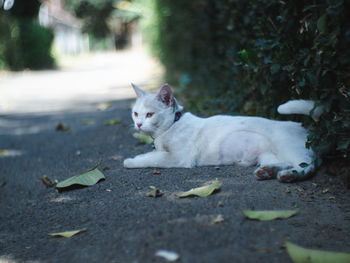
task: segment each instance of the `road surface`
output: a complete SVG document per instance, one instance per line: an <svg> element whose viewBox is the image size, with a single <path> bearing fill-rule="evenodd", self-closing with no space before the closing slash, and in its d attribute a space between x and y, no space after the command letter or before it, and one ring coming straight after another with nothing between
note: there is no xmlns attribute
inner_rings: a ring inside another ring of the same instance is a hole
<svg viewBox="0 0 350 263"><path fill-rule="evenodd" d="M235 166L205 167L190 169L125 169L122 165L123 159L151 150L151 145L142 145L134 138L130 110L133 95L128 83L134 82L142 87L152 87L160 85L161 70L147 58L130 53L114 54L100 54L62 71L28 72L0 75L1 104L0 124L0 262L126 262L135 263L168 261L154 254L160 249L171 250L180 256L177 262L277 262L291 262L284 245L286 239L301 246L318 249L350 252L350 193L343 185L342 178L321 173L307 181L284 185L276 180L258 182L252 174L254 168L244 168ZM100 169L107 178L92 186L59 192L53 187L46 187L39 178L46 176L52 180L60 181L81 173L94 166L102 158ZM245 219L241 209L261 210L300 209L295 216L287 219L263 222ZM178 198L178 193L204 184L217 178L222 184L220 191L206 197ZM87 230L70 238L51 237L49 233L80 229ZM156 198L146 196L150 185L160 189L165 194ZM105 126L104 121L118 118L122 120L119 124ZM66 131L55 130L59 123L71 128ZM101 106L101 102L112 102Z"/></svg>

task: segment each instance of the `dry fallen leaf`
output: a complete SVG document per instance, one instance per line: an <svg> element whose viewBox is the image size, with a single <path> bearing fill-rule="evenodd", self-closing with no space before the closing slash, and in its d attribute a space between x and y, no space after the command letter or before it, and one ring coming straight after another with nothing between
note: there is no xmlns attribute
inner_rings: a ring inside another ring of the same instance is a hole
<svg viewBox="0 0 350 263"><path fill-rule="evenodd" d="M44 184L48 187L52 187L56 184L50 180L47 176L44 176L39 179L42 181L43 185Z"/></svg>
<svg viewBox="0 0 350 263"><path fill-rule="evenodd" d="M220 214L216 216L210 223L210 225L221 223L225 220L224 219L222 215Z"/></svg>
<svg viewBox="0 0 350 263"><path fill-rule="evenodd" d="M65 125L61 123L59 123L56 127L56 131L69 131L70 130L70 126L69 125Z"/></svg>
<svg viewBox="0 0 350 263"><path fill-rule="evenodd" d="M162 191L153 186L149 186L150 189L152 189L152 191L146 193L146 196L151 197L155 197L153 198L159 197L163 195L163 192L160 192Z"/></svg>
<svg viewBox="0 0 350 263"><path fill-rule="evenodd" d="M325 189L321 192L324 194L329 192L329 189Z"/></svg>
<svg viewBox="0 0 350 263"><path fill-rule="evenodd" d="M214 182L208 185L196 188L194 188L188 191L180 193L178 196L178 197L182 198L186 197L193 196L205 197L210 195L221 188L221 182L220 184L217 178Z"/></svg>
<svg viewBox="0 0 350 263"><path fill-rule="evenodd" d="M285 219L290 217L298 213L299 209L295 210L242 210L243 213L247 218L256 220L265 221L273 220L278 219Z"/></svg>
<svg viewBox="0 0 350 263"><path fill-rule="evenodd" d="M87 230L87 228L83 228L83 229L68 231L53 233L48 234L51 236L60 237L64 237L69 238L79 233L83 232Z"/></svg>
<svg viewBox="0 0 350 263"><path fill-rule="evenodd" d="M304 248L294 244L288 241L285 242L287 252L291 258L294 263L349 263L350 261L350 253L346 253L326 251L309 249Z"/></svg>

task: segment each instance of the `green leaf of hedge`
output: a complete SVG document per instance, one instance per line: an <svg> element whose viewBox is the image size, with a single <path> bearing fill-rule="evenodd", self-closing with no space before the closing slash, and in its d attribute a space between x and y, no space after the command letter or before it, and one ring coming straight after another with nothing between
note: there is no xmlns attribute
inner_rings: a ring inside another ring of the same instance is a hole
<svg viewBox="0 0 350 263"><path fill-rule="evenodd" d="M285 242L286 246L287 252L291 258L294 263L335 263L333 262L342 263L349 263L350 261L350 254L348 253L334 252L318 250L308 249L299 246L292 243L288 241Z"/></svg>
<svg viewBox="0 0 350 263"><path fill-rule="evenodd" d="M326 33L327 29L327 14L323 14L317 21L317 28L320 32L321 33Z"/></svg>
<svg viewBox="0 0 350 263"><path fill-rule="evenodd" d="M342 140L337 143L337 148L335 149L340 150L347 150L349 146L350 142L350 140Z"/></svg>
<svg viewBox="0 0 350 263"><path fill-rule="evenodd" d="M271 73L271 74L275 74L279 72L280 68L280 65L278 64L274 64L270 67Z"/></svg>

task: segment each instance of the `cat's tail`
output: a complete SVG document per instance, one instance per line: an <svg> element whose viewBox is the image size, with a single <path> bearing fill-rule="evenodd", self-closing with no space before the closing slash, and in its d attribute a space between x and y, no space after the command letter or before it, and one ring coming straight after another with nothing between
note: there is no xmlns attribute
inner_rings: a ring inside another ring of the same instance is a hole
<svg viewBox="0 0 350 263"><path fill-rule="evenodd" d="M310 116L315 120L313 121L318 121L320 116L323 112L323 110L322 106L315 106L315 102L311 100L291 100L281 105L277 108L277 111L281 114L301 114Z"/></svg>

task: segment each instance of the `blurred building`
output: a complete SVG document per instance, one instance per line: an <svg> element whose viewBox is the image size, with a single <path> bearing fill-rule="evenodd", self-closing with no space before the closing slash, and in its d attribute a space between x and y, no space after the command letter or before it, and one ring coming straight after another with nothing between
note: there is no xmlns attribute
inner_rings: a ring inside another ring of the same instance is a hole
<svg viewBox="0 0 350 263"><path fill-rule="evenodd" d="M39 13L39 20L41 25L52 28L54 32L55 37L54 42L54 47L55 51L61 54L67 54L72 55L90 51L89 50L89 40L88 35L81 32L82 24L75 16L64 9L64 0L42 0L42 2Z"/></svg>

